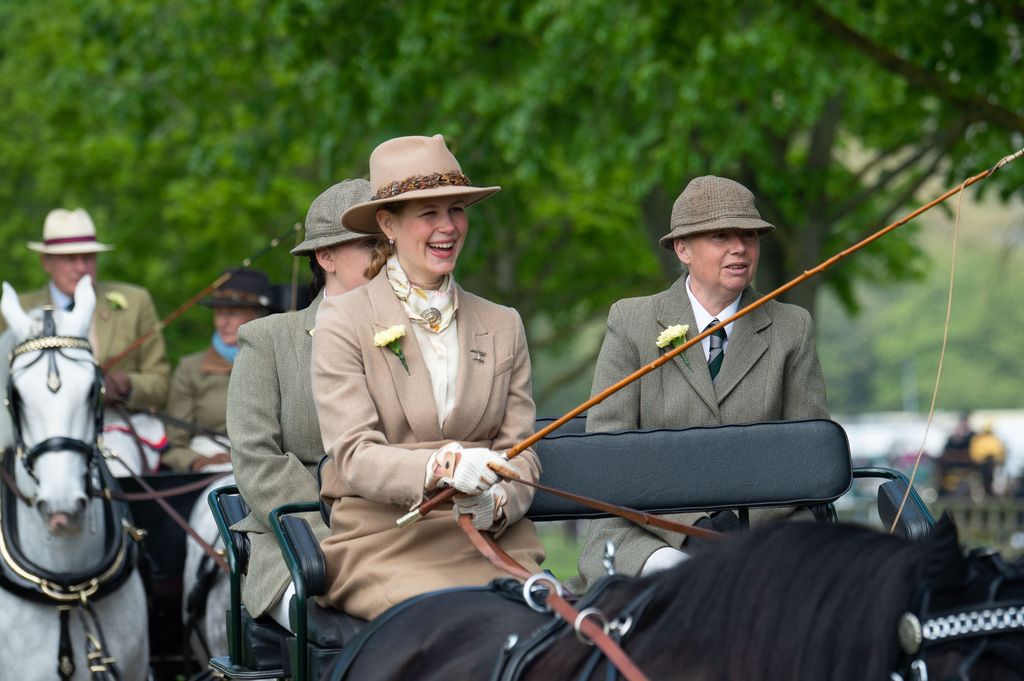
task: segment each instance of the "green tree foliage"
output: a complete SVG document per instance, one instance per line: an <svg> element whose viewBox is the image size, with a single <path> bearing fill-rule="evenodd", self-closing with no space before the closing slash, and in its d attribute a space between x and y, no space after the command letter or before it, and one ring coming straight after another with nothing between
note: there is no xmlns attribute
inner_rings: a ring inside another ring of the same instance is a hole
<svg viewBox="0 0 1024 681"><path fill-rule="evenodd" d="M0 3L0 128L0 236L11 245L2 259L3 276L22 286L42 284L43 275L21 243L38 235L45 212L58 205L87 207L117 251L101 260L103 274L148 285L164 313L297 220L320 190L344 177L365 175L369 150L392 135L444 133L472 179L504 186L504 193L473 210L471 234L458 276L468 288L522 310L535 352L564 349L574 329L603 318L612 300L662 289L678 270L670 254L654 244L667 229L671 202L689 178L706 172L734 176L755 190L763 214L781 228L763 249L759 286L767 291L885 222L914 201L922 182L938 174L951 181L986 166L1020 143L1022 116L1020 9L1012 2L861 2L834 9L808 2L616 3L591 0L329 2L325 0L181 0L51 0L45 3ZM827 285L853 310L857 280L897 281L921 274L924 264L906 229L791 294L789 299L813 309L818 285ZM181 355L206 341L209 318L194 311L167 332L173 353ZM279 280L290 278L293 265L283 249L258 263ZM559 373L555 384L589 374L590 364L576 362ZM1020 184L1008 175L991 183L1005 195ZM592 358L595 339L581 353Z"/></svg>

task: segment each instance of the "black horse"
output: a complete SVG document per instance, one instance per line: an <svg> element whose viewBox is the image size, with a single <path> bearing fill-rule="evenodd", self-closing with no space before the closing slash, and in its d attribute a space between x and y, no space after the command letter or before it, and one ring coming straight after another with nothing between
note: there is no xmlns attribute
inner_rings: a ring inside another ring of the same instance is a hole
<svg viewBox="0 0 1024 681"><path fill-rule="evenodd" d="M954 525L944 516L926 542L910 542L857 526L808 523L783 523L737 535L666 572L642 579L611 578L576 606L593 606L606 615L626 652L650 679L841 680L939 679L948 680L1024 679L1024 561L1011 566L993 551L961 552ZM488 588L431 593L396 606L370 625L343 654L327 679L614 679L598 650L577 640L571 625L526 607L510 585L498 583Z"/></svg>

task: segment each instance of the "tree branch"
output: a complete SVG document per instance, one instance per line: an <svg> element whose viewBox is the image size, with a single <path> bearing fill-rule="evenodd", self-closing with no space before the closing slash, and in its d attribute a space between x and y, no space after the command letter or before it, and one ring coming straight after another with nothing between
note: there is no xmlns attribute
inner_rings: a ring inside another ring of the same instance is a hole
<svg viewBox="0 0 1024 681"><path fill-rule="evenodd" d="M945 153L940 149L934 156L926 168L917 177L910 181L878 219L870 231L864 233L861 238L866 237L890 223L893 215L903 206L912 199L921 185L931 177L945 157Z"/></svg>
<svg viewBox="0 0 1024 681"><path fill-rule="evenodd" d="M903 59L852 28L814 2L807 2L806 6L812 17L823 29L871 59L890 72L901 77L914 87L931 92L950 102L958 105L966 111L974 113L978 119L982 119L1012 131L1024 130L1024 117L1004 107L991 103L987 98L963 93L947 80L931 71Z"/></svg>
<svg viewBox="0 0 1024 681"><path fill-rule="evenodd" d="M905 159L895 167L881 173L876 181L871 186L863 188L852 196L835 210L829 217L831 222L839 221L862 206L872 196L886 187L895 179L909 169L916 165L929 153L937 149L941 152L946 151L950 140L955 138L962 125L959 121L953 129L937 130L926 139L915 152Z"/></svg>

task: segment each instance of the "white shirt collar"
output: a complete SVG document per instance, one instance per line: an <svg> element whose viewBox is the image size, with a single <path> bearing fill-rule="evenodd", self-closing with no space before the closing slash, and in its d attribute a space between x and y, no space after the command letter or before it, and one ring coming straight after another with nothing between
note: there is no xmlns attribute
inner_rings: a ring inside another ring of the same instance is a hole
<svg viewBox="0 0 1024 681"><path fill-rule="evenodd" d="M696 333L703 332L714 319L721 321L733 315L738 311L742 293L717 315L711 315L696 298L690 287L690 275L687 275L686 284L686 291L690 301L696 324ZM732 334L735 322L731 322L725 326L727 338L723 344L723 349L726 349ZM701 341L706 357L710 350L710 340L706 338Z"/></svg>
<svg viewBox="0 0 1024 681"><path fill-rule="evenodd" d="M70 306L73 301L73 297L69 296L58 289L51 279L49 283L49 288L51 295L51 300L55 309L65 310Z"/></svg>

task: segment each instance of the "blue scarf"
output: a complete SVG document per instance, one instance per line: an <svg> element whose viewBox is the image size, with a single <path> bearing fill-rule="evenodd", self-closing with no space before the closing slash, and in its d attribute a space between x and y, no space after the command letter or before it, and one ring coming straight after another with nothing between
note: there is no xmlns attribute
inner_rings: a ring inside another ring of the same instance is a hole
<svg viewBox="0 0 1024 681"><path fill-rule="evenodd" d="M220 338L219 334L215 331L212 337L212 345L218 355L230 363L232 364L239 351L239 346L235 345L228 345Z"/></svg>

